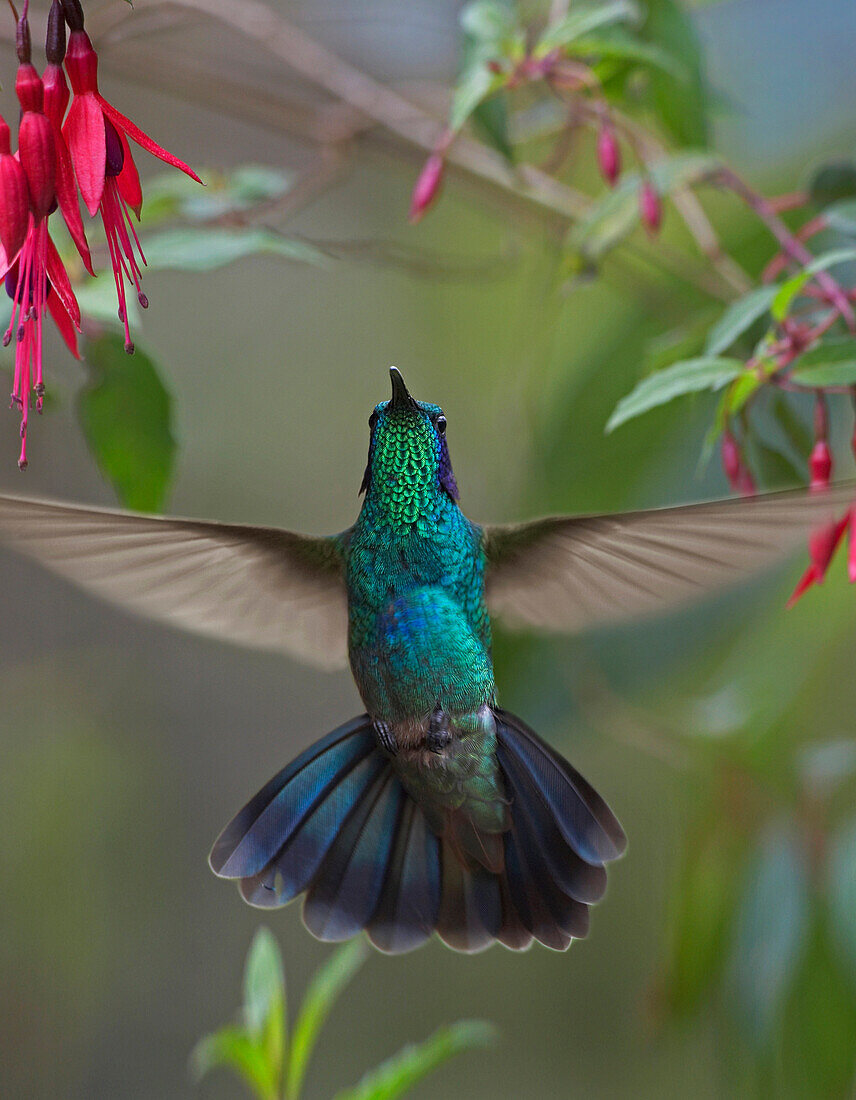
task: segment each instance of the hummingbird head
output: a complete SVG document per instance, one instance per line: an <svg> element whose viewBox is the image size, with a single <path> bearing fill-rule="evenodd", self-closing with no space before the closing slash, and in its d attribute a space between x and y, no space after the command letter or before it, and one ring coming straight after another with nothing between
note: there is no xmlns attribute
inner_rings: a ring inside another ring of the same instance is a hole
<svg viewBox="0 0 856 1100"><path fill-rule="evenodd" d="M371 433L368 461L360 492L372 491L384 498L413 501L439 488L455 501L459 495L451 465L446 437L446 419L440 406L416 401L410 394L398 369L393 366L390 370L393 396L375 407L369 419Z"/></svg>

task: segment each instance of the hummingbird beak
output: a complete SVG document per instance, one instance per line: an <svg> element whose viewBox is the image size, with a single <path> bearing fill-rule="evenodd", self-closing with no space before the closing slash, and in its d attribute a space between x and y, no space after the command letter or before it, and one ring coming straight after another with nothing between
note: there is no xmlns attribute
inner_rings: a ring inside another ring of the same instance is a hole
<svg viewBox="0 0 856 1100"><path fill-rule="evenodd" d="M400 371L394 365L390 369L390 375L392 387L392 395L390 405L391 408L395 408L409 406L415 406L415 401L409 392Z"/></svg>

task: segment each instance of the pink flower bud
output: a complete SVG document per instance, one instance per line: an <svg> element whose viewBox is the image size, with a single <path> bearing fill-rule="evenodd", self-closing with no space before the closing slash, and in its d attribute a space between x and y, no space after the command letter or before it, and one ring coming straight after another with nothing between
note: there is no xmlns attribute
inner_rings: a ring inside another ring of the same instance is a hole
<svg viewBox="0 0 856 1100"><path fill-rule="evenodd" d="M0 117L0 242L4 250L7 264L12 264L23 246L27 231L29 218L29 195L26 177L19 161L10 152L10 133L8 125Z"/></svg>
<svg viewBox="0 0 856 1100"><path fill-rule="evenodd" d="M437 196L442 180L445 168L445 160L440 154L435 152L429 156L417 180L412 195L409 217L412 223L419 221Z"/></svg>
<svg viewBox="0 0 856 1100"><path fill-rule="evenodd" d="M600 169L607 183L611 186L615 185L621 170L621 158L620 149L614 131L610 125L604 124L599 133L597 143L597 158Z"/></svg>
<svg viewBox="0 0 856 1100"><path fill-rule="evenodd" d="M27 182L31 207L35 220L39 221L49 214L55 200L56 162L53 128L45 114L34 111L24 111L19 127L19 150L20 160Z"/></svg>
<svg viewBox="0 0 856 1100"><path fill-rule="evenodd" d="M848 552L848 576L851 583L856 582L856 506L849 511L849 522L848 537L849 541Z"/></svg>
<svg viewBox="0 0 856 1100"><path fill-rule="evenodd" d="M822 490L829 486L832 469L832 456L827 441L823 439L818 439L815 444L809 457L810 479L810 486L812 490Z"/></svg>
<svg viewBox="0 0 856 1100"><path fill-rule="evenodd" d="M641 186L639 193L639 208L641 220L652 235L658 233L662 220L662 206L660 197L650 181L646 179Z"/></svg>

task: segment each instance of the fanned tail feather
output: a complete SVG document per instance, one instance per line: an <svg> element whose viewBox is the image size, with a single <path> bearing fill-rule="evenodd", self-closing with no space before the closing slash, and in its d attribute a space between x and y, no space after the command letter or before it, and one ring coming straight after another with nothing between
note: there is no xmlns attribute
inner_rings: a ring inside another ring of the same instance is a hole
<svg viewBox="0 0 856 1100"><path fill-rule="evenodd" d="M510 810L510 827L505 833L469 838L490 850L489 866L478 865L459 850L458 835L439 836L428 822L434 819L405 789L395 773L393 760L378 749L371 721L365 714L348 722L311 747L273 778L224 829L210 855L211 868L222 877L237 879L243 898L257 907L279 907L305 891L303 918L311 933L323 940L344 940L364 929L377 949L389 953L407 952L425 942L435 932L454 950L477 953L497 941L514 950L524 950L535 940L560 951L588 931L589 906L602 898L606 885L605 863L620 856L626 843L623 831L605 803L579 774L515 716L497 709L497 753Z"/></svg>

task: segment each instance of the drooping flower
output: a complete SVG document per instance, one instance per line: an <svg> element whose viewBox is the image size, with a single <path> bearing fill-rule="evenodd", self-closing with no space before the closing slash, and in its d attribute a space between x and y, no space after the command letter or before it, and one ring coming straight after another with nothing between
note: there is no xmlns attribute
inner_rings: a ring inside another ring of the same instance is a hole
<svg viewBox="0 0 856 1100"><path fill-rule="evenodd" d="M17 30L19 66L16 81L16 91L22 111L19 127L19 155L21 170L26 181L28 208L26 234L17 256L7 258L2 273L12 304L10 324L2 340L7 346L15 335L16 343L12 404L21 412L19 468L27 467L27 434L31 395L35 393L37 410L41 412L44 391L42 356L42 324L45 313L49 310L72 353L77 355L75 329L80 327L80 312L69 278L48 232L48 218L56 203L56 153L53 128L43 110L43 83L30 62L29 34L25 10Z"/></svg>
<svg viewBox="0 0 856 1100"><path fill-rule="evenodd" d="M82 197L91 215L101 212L117 293L120 320L124 323L126 351L134 351L129 329L125 282L132 284L142 307L149 305L140 284L145 258L130 217L131 210L139 220L142 202L142 190L129 145L129 138L166 163L181 170L201 184L200 179L190 167L156 143L129 119L114 108L99 92L97 77L98 57L84 28L82 8L77 0L62 0L62 8L70 30L65 64L74 96L63 130Z"/></svg>
<svg viewBox="0 0 856 1100"><path fill-rule="evenodd" d="M16 259L24 243L29 222L29 197L27 180L19 160L11 153L9 128L4 119L0 116L0 242L4 254L2 262L4 268Z"/></svg>
<svg viewBox="0 0 856 1100"><path fill-rule="evenodd" d="M53 0L47 22L46 49L47 64L42 79L44 90L44 112L51 124L53 130L56 158L56 199L61 213L74 243L89 274L95 274L79 208L76 185L71 158L62 130L62 125L70 95L62 66L66 51L65 22L59 0Z"/></svg>

